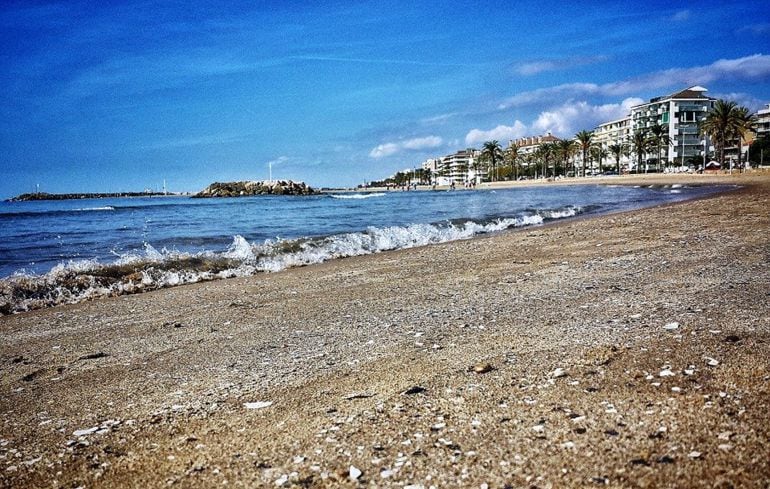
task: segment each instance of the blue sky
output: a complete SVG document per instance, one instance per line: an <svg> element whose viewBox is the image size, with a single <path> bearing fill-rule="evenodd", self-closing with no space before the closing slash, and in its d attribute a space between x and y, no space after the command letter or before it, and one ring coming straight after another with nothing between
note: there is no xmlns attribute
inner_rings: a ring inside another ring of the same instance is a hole
<svg viewBox="0 0 770 489"><path fill-rule="evenodd" d="M494 140L551 132L564 137L621 115L631 104L696 84L707 87L711 96L731 98L755 110L770 101L770 8L758 1L640 2L487 2L464 6L456 2L228 2L189 2L118 2L4 3L0 10L0 157L2 161L1 198L35 189L53 192L138 190L160 187L165 178L171 191L197 191L213 181L267 178L268 162L273 162L274 177L303 180L314 186L353 185L414 166L426 159Z"/></svg>

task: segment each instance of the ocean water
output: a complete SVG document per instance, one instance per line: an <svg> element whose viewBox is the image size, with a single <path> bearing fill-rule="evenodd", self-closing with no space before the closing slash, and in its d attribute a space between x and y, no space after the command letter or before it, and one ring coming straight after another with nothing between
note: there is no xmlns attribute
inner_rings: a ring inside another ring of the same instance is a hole
<svg viewBox="0 0 770 489"><path fill-rule="evenodd" d="M187 283L280 270L340 258L444 242L581 215L613 212L693 198L723 189L718 187L541 186L477 191L398 192L329 194L303 197L271 196L218 199L193 199L185 197L163 197L0 203L0 312L5 314L106 296L134 293Z"/></svg>

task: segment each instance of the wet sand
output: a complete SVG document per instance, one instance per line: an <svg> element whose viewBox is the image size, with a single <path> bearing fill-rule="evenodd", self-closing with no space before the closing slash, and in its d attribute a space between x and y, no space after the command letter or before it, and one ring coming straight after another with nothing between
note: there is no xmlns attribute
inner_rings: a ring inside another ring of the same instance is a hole
<svg viewBox="0 0 770 489"><path fill-rule="evenodd" d="M516 231L459 242L348 259L271 274L199 284L2 317L0 356L0 486L7 487L278 487L592 487L766 487L770 482L770 251L770 176L700 177L710 182L746 184L745 188L706 199ZM688 175L656 177L666 183L696 183Z"/></svg>

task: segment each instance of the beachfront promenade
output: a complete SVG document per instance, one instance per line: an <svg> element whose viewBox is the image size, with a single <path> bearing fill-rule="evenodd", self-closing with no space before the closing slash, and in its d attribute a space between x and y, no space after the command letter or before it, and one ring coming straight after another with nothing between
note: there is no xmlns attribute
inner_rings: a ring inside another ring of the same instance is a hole
<svg viewBox="0 0 770 489"><path fill-rule="evenodd" d="M224 484L247 487L583 487L764 487L770 483L770 425L770 323L769 318L770 176L751 174L728 176L690 175L608 179L611 183L660 184L736 183L745 187L705 199L432 246L346 259L277 273L205 283L0 317L2 368L0 406L0 487L208 487Z"/></svg>

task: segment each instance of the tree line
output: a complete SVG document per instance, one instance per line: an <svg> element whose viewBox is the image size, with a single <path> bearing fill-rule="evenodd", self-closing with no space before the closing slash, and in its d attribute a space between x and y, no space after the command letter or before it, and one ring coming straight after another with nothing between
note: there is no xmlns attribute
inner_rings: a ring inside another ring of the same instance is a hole
<svg viewBox="0 0 770 489"><path fill-rule="evenodd" d="M519 146L514 143L504 149L496 139L484 143L478 158L471 158L471 167L457 167L455 171L466 172L472 168L477 175L485 172L488 181L516 180L522 177L528 178L570 176L585 176L590 173L608 171L621 172L620 162L623 157L635 157L635 173L648 172L653 161L656 170L660 170L663 151L674 143L668 133L668 126L657 122L646 130L634 132L629 141L610 144L606 148L596 143L594 131L582 130L575 134L574 138L542 143L532 152L524 154ZM757 122L756 116L751 113L749 109L734 102L720 99L716 101L703 119L699 121L699 135L709 138L715 149L715 157L723 169L725 167L726 149L738 145L737 167L742 168L741 143ZM439 176L448 176L450 169L445 167L435 172L421 168L408 172L398 172L392 178L370 183L374 186L394 185L399 186L416 181L422 184L430 184ZM751 144L752 161L758 163L766 151L770 157L770 142L767 137ZM687 163L694 166L705 165L707 154L700 158L691 158ZM576 167L576 155L581 155L580 167ZM472 154L475 150L467 150Z"/></svg>

